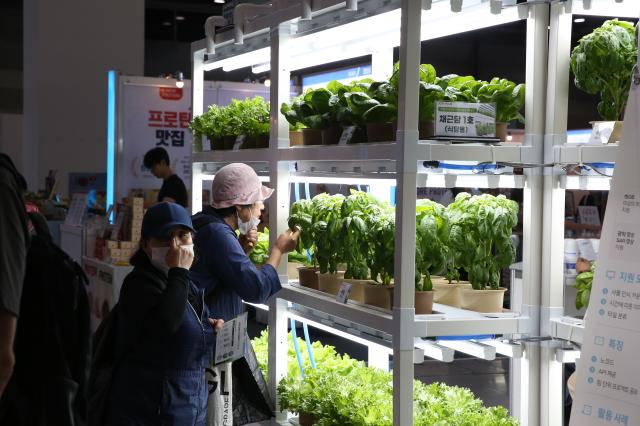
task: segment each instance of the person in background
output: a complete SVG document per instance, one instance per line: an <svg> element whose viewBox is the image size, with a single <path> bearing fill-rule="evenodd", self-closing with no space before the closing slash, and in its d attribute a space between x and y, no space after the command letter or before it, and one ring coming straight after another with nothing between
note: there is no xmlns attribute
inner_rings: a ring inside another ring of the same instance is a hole
<svg viewBox="0 0 640 426"><path fill-rule="evenodd" d="M11 377L15 363L15 359L13 349L25 271L27 250L29 241L28 222L24 204L23 194L26 190L26 182L17 170L10 158L4 154L0 154L0 399Z"/></svg>
<svg viewBox="0 0 640 426"><path fill-rule="evenodd" d="M216 174L212 186L212 204L193 217L194 226L197 230L195 245L198 256L191 271L192 280L206 292L210 312L214 317L229 320L244 312L243 302L263 303L282 288L276 270L283 256L295 249L299 231L287 231L278 237L266 263L261 269L257 269L248 256L256 242L256 228L259 223L264 201L273 193L272 189L263 186L254 170L246 164L234 163L221 168ZM236 234L237 229L240 234L239 238Z"/></svg>
<svg viewBox="0 0 640 426"><path fill-rule="evenodd" d="M170 166L170 159L166 150L161 147L157 147L150 150L145 154L143 162L145 168L149 169L153 175L157 178L163 179L163 183L158 195L157 202L169 202L176 203L188 209L188 195L186 187L180 177L174 172Z"/></svg>
<svg viewBox="0 0 640 426"><path fill-rule="evenodd" d="M205 425L208 388L205 378L205 371L210 365L215 338L213 333L222 327L223 321L211 319L201 291L190 281L189 272L193 259L193 229L191 219L187 211L177 204L163 202L150 207L143 218L140 247L131 260L134 270L125 278L119 298L117 338L124 357L116 369L110 391L108 425Z"/></svg>

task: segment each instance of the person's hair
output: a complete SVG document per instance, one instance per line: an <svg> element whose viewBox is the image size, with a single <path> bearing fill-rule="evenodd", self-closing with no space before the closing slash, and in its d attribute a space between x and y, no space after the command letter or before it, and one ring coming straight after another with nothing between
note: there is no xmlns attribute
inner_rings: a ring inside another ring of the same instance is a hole
<svg viewBox="0 0 640 426"><path fill-rule="evenodd" d="M213 208L214 211L220 216L224 218L235 215L236 213L236 208L235 206L236 205L224 208ZM251 208L252 204L247 204L249 205L241 205L241 207Z"/></svg>
<svg viewBox="0 0 640 426"><path fill-rule="evenodd" d="M166 150L162 147L158 147L150 150L145 154L143 162L145 168L152 169L154 165L160 164L164 160L167 166L170 166L170 159L168 154Z"/></svg>

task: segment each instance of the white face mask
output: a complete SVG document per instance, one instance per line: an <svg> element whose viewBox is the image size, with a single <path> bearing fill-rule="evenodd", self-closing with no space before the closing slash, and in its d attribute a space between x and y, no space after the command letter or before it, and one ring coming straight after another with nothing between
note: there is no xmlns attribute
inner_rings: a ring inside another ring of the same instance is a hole
<svg viewBox="0 0 640 426"><path fill-rule="evenodd" d="M151 261L152 265L158 269L166 275L168 275L169 268L166 262L166 256L168 251L170 247L151 247L152 254ZM187 244L180 247L189 251L193 254L194 252L194 244Z"/></svg>
<svg viewBox="0 0 640 426"><path fill-rule="evenodd" d="M239 215L237 215L238 223L238 227L240 234L245 235L252 229L256 228L256 230L260 222L260 218L254 218L252 214L250 220L245 222L241 219Z"/></svg>

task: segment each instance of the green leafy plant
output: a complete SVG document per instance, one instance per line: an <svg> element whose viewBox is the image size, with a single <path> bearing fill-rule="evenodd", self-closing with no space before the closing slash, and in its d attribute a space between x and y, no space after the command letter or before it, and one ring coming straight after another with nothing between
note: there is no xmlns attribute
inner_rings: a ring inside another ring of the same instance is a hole
<svg viewBox="0 0 640 426"><path fill-rule="evenodd" d="M345 355L341 356L330 346L325 346L318 342L312 342L312 351L318 368L312 369L304 340L297 339L305 374L303 378L298 367L292 337L289 333L288 346L287 375L277 385L281 410L314 415L319 426L391 426L393 422L393 400L392 373L369 367ZM414 384L414 424L422 426L517 426L517 421L502 407L486 407L468 389L437 383L428 385L416 380ZM264 331L260 336L252 341L258 362L263 374L267 376L268 346L268 332Z"/></svg>
<svg viewBox="0 0 640 426"><path fill-rule="evenodd" d="M573 50L571 54L571 69L575 77L574 82L577 88L589 94L599 94L601 99L598 105L598 112L604 120L620 120L623 114L630 86L632 70L637 58L636 34L634 25L629 22L614 20L607 21L600 27L578 41L578 45Z"/></svg>
<svg viewBox="0 0 640 426"><path fill-rule="evenodd" d="M596 262L593 262L591 266L591 270L580 273L576 278L575 287L577 291L575 302L576 309L580 309L588 307L596 265Z"/></svg>
<svg viewBox="0 0 640 426"><path fill-rule="evenodd" d="M309 89L303 94L293 99L291 103L283 103L281 106L281 112L292 127L301 126L313 129L324 129L336 124L336 119L334 109L328 104L333 94L329 89L322 88L317 89Z"/></svg>
<svg viewBox="0 0 640 426"><path fill-rule="evenodd" d="M368 223L370 234L372 251L369 260L369 266L372 279L385 285L390 285L394 275L394 264L395 260L394 256L395 236L395 213L391 210L381 212L378 216L369 217Z"/></svg>
<svg viewBox="0 0 640 426"><path fill-rule="evenodd" d="M456 196L456 200L447 207L447 217L450 222L449 241L450 248L455 252L454 263L465 269L468 274L470 283L474 289L499 288L500 278L500 269L510 265L515 259L515 251L511 239L512 228L517 224L518 216L518 204L502 195L495 197L488 194L473 196L467 193L461 193Z"/></svg>
<svg viewBox="0 0 640 426"><path fill-rule="evenodd" d="M449 250L446 244L447 234L447 219L444 206L430 200L419 200L416 207L416 291L431 291L433 287L431 279L431 274L441 274L445 271L449 254Z"/></svg>
<svg viewBox="0 0 640 426"><path fill-rule="evenodd" d="M516 120L524 124L524 117L520 112L524 106L525 100L525 85L515 83L506 79L495 77L489 82L482 82L482 85L477 87L477 102L492 103L496 103L496 122L508 122ZM476 90L475 86L473 90Z"/></svg>
<svg viewBox="0 0 640 426"><path fill-rule="evenodd" d="M269 114L270 106L261 96L256 96L250 99L248 98L239 103L242 110L241 115L240 134L248 136L257 136L269 133L270 112Z"/></svg>
<svg viewBox="0 0 640 426"><path fill-rule="evenodd" d="M315 256L321 273L336 273L338 264L343 258L343 246L340 240L342 230L341 213L341 207L345 197L342 194L330 195L324 193L316 196L311 200L312 224L312 233L315 244Z"/></svg>
<svg viewBox="0 0 640 426"><path fill-rule="evenodd" d="M254 248L249 255L250 260L257 266L264 265L268 259L269 255L269 229L265 227L263 232L259 232L257 242Z"/></svg>

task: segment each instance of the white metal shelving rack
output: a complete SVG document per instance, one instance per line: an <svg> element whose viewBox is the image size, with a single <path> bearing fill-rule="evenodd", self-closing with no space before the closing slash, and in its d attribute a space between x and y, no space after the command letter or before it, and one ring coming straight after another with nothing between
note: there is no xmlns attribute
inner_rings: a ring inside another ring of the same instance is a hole
<svg viewBox="0 0 640 426"><path fill-rule="evenodd" d="M570 82L570 66L571 38L574 15L616 18L640 18L640 6L639 2L598 0L586 1L574 0L550 5L548 79L544 154L545 160L555 163L556 167L546 171L544 178L544 202L542 259L543 263L541 311L541 334L558 339L550 344L543 345L541 357L541 424L557 426L563 424L563 363L574 362L578 359L585 324L581 319L564 316L564 298L565 284L563 263L564 213L566 189L609 190L611 178L599 176L567 176L561 168L567 164L586 164L594 162L616 162L618 144L601 146L567 144L567 132L568 102Z"/></svg>
<svg viewBox="0 0 640 426"><path fill-rule="evenodd" d="M203 72L217 68L229 69L267 63L271 70L271 132L269 149L193 153L192 207L201 205L202 184L224 163L246 162L267 175L276 192L271 202L270 226L272 239L287 228L290 181L311 176L342 180L395 179L397 188L396 284L393 311L383 311L354 303L341 304L323 294L289 284L284 265L279 271L285 288L269 301L270 349L269 381L274 397L276 384L286 371L287 316L306 321L362 341L388 348L394 356L394 425L412 425L412 394L413 364L426 356L449 362L455 350L443 343L421 338L443 335L494 334L510 337L547 335L580 344L580 322L562 316L562 248L565 187L608 186L606 179L571 181L562 176L561 167L527 169L524 176L441 176L424 173L419 164L429 160L534 163L575 163L615 159L615 147L566 147L566 131L571 13L632 16L630 1L590 0L591 8L585 10L582 1L539 2L500 9L500 0L465 0L459 13L451 12L462 0L371 0L349 1L325 0L273 0L271 9L252 19L237 19L235 31L215 34L215 29L207 26L207 38L192 44L193 115L203 113ZM468 186L470 177L476 187L518 187L524 190L522 285L512 289L512 313L488 316L436 305L434 316L415 316L413 294L416 186ZM431 141L418 141L418 92L407 88L417 87L421 40L517 21L527 21L526 54L526 138L522 146L460 146ZM399 45L402 66L397 139L393 143L289 148L288 125L279 112L280 103L290 99L289 71L371 53L375 79L390 74L393 47ZM562 390L560 361L567 362L571 356L565 352L557 352L558 345L512 344L493 340L454 345L456 350L488 359L497 352L512 356L511 412L527 426L562 425Z"/></svg>

